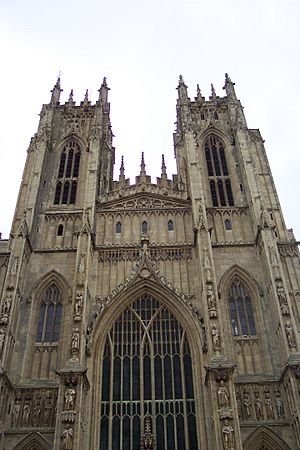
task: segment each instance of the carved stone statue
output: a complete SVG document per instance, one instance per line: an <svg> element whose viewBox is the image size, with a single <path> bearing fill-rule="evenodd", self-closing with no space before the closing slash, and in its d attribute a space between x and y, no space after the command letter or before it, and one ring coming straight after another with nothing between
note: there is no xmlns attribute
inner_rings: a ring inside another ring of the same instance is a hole
<svg viewBox="0 0 300 450"><path fill-rule="evenodd" d="M19 421L21 411L21 407L20 400L18 399L16 399L15 402L13 409L12 416L12 426L17 426Z"/></svg>
<svg viewBox="0 0 300 450"><path fill-rule="evenodd" d="M283 315L289 315L289 308L286 295L285 290L281 284L277 286L277 292L278 298L280 305L281 310Z"/></svg>
<svg viewBox="0 0 300 450"><path fill-rule="evenodd" d="M254 400L256 414L257 420L260 420L264 418L264 416L262 406L262 402L260 398L259 392L255 392L255 402Z"/></svg>
<svg viewBox="0 0 300 450"><path fill-rule="evenodd" d="M216 324L213 324L212 326L211 335L212 333L213 348L216 350L220 348L220 342L219 331Z"/></svg>
<svg viewBox="0 0 300 450"><path fill-rule="evenodd" d="M79 286L83 286L84 285L85 277L85 256L83 253L80 258L78 269L78 284Z"/></svg>
<svg viewBox="0 0 300 450"><path fill-rule="evenodd" d="M288 320L285 325L285 330L288 343L289 347L291 348L295 348L296 346L294 331L290 322Z"/></svg>
<svg viewBox="0 0 300 450"><path fill-rule="evenodd" d="M5 331L2 329L0 329L0 355L1 355L3 350L5 338Z"/></svg>
<svg viewBox="0 0 300 450"><path fill-rule="evenodd" d="M223 438L224 449L229 450L234 450L234 430L232 426L230 425L229 424L228 420L226 419L222 428L222 432Z"/></svg>
<svg viewBox="0 0 300 450"><path fill-rule="evenodd" d="M279 419L284 418L284 410L283 403L281 397L280 392L276 392L275 395L275 404L277 412L278 417Z"/></svg>
<svg viewBox="0 0 300 450"><path fill-rule="evenodd" d="M75 398L76 396L76 391L72 388L68 388L65 393L64 398L65 396L65 405L64 405L66 410L69 410L74 409Z"/></svg>
<svg viewBox="0 0 300 450"><path fill-rule="evenodd" d="M216 301L213 289L213 286L211 284L207 284L207 297L208 305L209 309L216 309Z"/></svg>
<svg viewBox="0 0 300 450"><path fill-rule="evenodd" d="M52 399L51 394L48 393L46 399L45 398L44 415L44 424L47 426L51 426L51 422L52 408L53 403Z"/></svg>
<svg viewBox="0 0 300 450"><path fill-rule="evenodd" d="M71 342L71 349L76 353L80 352L79 351L80 345L80 334L78 328L75 328L72 335Z"/></svg>
<svg viewBox="0 0 300 450"><path fill-rule="evenodd" d="M27 426L29 423L30 409L30 405L28 400L26 400L24 406L23 406L22 423L23 426Z"/></svg>
<svg viewBox="0 0 300 450"><path fill-rule="evenodd" d="M32 425L34 426L38 426L39 424L42 407L42 401L41 397L37 397L35 401L34 406L32 413Z"/></svg>
<svg viewBox="0 0 300 450"><path fill-rule="evenodd" d="M73 429L68 425L63 432L61 436L62 441L61 446L61 450L72 450L73 448L73 435L74 437Z"/></svg>
<svg viewBox="0 0 300 450"><path fill-rule="evenodd" d="M11 307L12 299L11 295L8 295L5 299L3 304L2 311L2 315L8 316L10 312Z"/></svg>
<svg viewBox="0 0 300 450"><path fill-rule="evenodd" d="M265 395L265 402L264 400L266 413L268 419L274 419L274 412L273 408L272 399L271 400L269 392L266 392Z"/></svg>
<svg viewBox="0 0 300 450"><path fill-rule="evenodd" d="M81 316L82 312L83 302L83 293L81 291L77 291L76 293L75 302L75 314L79 316Z"/></svg>
<svg viewBox="0 0 300 450"><path fill-rule="evenodd" d="M250 397L250 396L248 392L245 392L244 395L243 402L245 413L245 418L250 420L251 416L252 403Z"/></svg>
<svg viewBox="0 0 300 450"><path fill-rule="evenodd" d="M225 385L224 381L222 379L220 382L220 385L217 391L218 397L218 402L220 407L229 407L230 403L230 398L228 390Z"/></svg>

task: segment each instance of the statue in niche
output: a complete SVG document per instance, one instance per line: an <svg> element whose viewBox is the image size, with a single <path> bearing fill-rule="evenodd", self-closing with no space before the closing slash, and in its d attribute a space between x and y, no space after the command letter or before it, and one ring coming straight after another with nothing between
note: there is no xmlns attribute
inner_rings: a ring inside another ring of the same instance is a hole
<svg viewBox="0 0 300 450"><path fill-rule="evenodd" d="M229 424L228 420L226 419L222 428L223 442L224 446L224 450L234 450L234 430L232 426L230 425Z"/></svg>
<svg viewBox="0 0 300 450"><path fill-rule="evenodd" d="M65 405L64 405L66 410L70 410L74 409L74 408L76 393L75 389L72 388L68 388L65 393L64 398L65 396Z"/></svg>
<svg viewBox="0 0 300 450"><path fill-rule="evenodd" d="M284 409L282 399L279 391L278 390L275 394L275 404L277 412L278 417L279 419L284 418Z"/></svg>
<svg viewBox="0 0 300 450"><path fill-rule="evenodd" d="M216 350L220 349L220 340L219 331L216 324L213 324L212 326L211 335L212 333L213 348Z"/></svg>
<svg viewBox="0 0 300 450"><path fill-rule="evenodd" d="M11 295L8 295L5 299L3 304L2 311L2 315L4 316L8 316L10 312L12 302L12 298Z"/></svg>
<svg viewBox="0 0 300 450"><path fill-rule="evenodd" d="M285 291L281 283L277 286L277 292L278 298L280 305L281 310L283 315L289 315L289 308Z"/></svg>
<svg viewBox="0 0 300 450"><path fill-rule="evenodd" d="M268 419L274 419L274 412L273 408L272 399L270 398L270 394L271 393L267 392L265 394L265 401L264 399L266 414Z"/></svg>
<svg viewBox="0 0 300 450"><path fill-rule="evenodd" d="M62 442L61 446L61 450L72 450L73 448L73 435L74 437L73 429L68 425L63 432L61 436Z"/></svg>
<svg viewBox="0 0 300 450"><path fill-rule="evenodd" d="M41 412L42 406L42 401L40 396L38 396L35 401L34 406L32 413L32 425L34 426L38 426L39 424Z"/></svg>
<svg viewBox="0 0 300 450"><path fill-rule="evenodd" d="M208 306L210 313L210 318L217 317L216 310L216 300L212 284L208 283L210 284L207 284L207 298Z"/></svg>
<svg viewBox="0 0 300 450"><path fill-rule="evenodd" d="M77 328L75 328L72 335L71 342L71 349L76 353L80 352L79 351L80 345L80 336L79 329Z"/></svg>
<svg viewBox="0 0 300 450"><path fill-rule="evenodd" d="M12 426L17 426L19 421L21 410L21 408L20 399L16 399L15 402L13 409L12 416Z"/></svg>
<svg viewBox="0 0 300 450"><path fill-rule="evenodd" d="M251 417L251 410L252 404L249 393L247 392L244 393L243 402L245 413L245 417L246 419L250 419Z"/></svg>
<svg viewBox="0 0 300 450"><path fill-rule="evenodd" d="M260 420L264 418L263 410L262 405L262 401L261 401L259 392L255 392L255 402L254 400L256 414L257 420Z"/></svg>
<svg viewBox="0 0 300 450"><path fill-rule="evenodd" d="M81 316L82 312L83 302L83 293L81 291L77 291L76 293L75 302L75 313L77 316Z"/></svg>
<svg viewBox="0 0 300 450"><path fill-rule="evenodd" d="M28 400L26 400L24 406L23 405L22 421L22 425L27 426L29 424L30 408L30 401Z"/></svg>
<svg viewBox="0 0 300 450"><path fill-rule="evenodd" d="M269 252L271 264L274 268L277 268L279 264L279 263L276 251L273 246L270 246L269 248Z"/></svg>
<svg viewBox="0 0 300 450"><path fill-rule="evenodd" d="M12 256L12 262L9 275L8 282L8 289L12 290L13 288L14 290L15 278L17 274L19 262L19 258L17 257Z"/></svg>
<svg viewBox="0 0 300 450"><path fill-rule="evenodd" d="M51 395L48 391L45 401L44 412L44 424L47 426L51 426L52 404L53 404Z"/></svg>
<svg viewBox="0 0 300 450"><path fill-rule="evenodd" d="M295 348L296 346L294 331L290 322L288 320L285 325L285 330L288 343L289 347L291 348Z"/></svg>
<svg viewBox="0 0 300 450"><path fill-rule="evenodd" d="M228 390L225 385L224 381L222 379L220 382L220 385L217 391L218 397L218 402L220 407L229 407L230 403L230 398Z"/></svg>
<svg viewBox="0 0 300 450"><path fill-rule="evenodd" d="M5 339L5 333L4 329L0 329L0 355L1 355L3 350Z"/></svg>
<svg viewBox="0 0 300 450"><path fill-rule="evenodd" d="M237 409L238 411L238 417L241 418L241 401L240 396L237 392L236 394Z"/></svg>
<svg viewBox="0 0 300 450"><path fill-rule="evenodd" d="M85 277L85 254L82 254L80 258L78 269L78 284L79 286L83 286L84 285Z"/></svg>

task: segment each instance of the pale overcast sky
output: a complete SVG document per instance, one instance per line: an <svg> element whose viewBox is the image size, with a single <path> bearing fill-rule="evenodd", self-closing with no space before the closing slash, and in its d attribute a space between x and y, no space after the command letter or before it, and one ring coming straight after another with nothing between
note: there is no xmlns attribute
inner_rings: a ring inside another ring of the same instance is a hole
<svg viewBox="0 0 300 450"><path fill-rule="evenodd" d="M235 81L237 94L243 104L249 128L259 128L263 136L271 167L288 228L292 228L300 240L299 187L300 172L299 113L300 95L299 91L300 73L299 47L300 41L300 4L299 0L151 0L88 0L84 1L44 0L1 0L0 9L1 84L0 171L0 230L6 238L9 233L27 150L31 136L36 132L41 104L49 102L50 92L60 71L63 91L61 102L65 103L72 87L77 103L83 100L85 89L89 89L91 100L96 100L102 79L106 75L110 89L111 116L116 152L115 179L118 175L121 155L125 156L126 175L132 178L139 172L140 154L144 150L147 171L153 178L160 175L161 153L165 154L169 177L175 170L172 135L176 118L176 89L179 74L183 75L192 99L195 95L197 82L207 98L210 93L210 83L214 84L217 94L222 97L225 71Z"/></svg>

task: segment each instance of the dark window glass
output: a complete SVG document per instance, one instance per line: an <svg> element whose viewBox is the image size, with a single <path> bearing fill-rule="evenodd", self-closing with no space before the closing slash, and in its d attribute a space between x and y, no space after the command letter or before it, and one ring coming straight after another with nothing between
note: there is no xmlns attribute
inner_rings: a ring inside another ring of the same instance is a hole
<svg viewBox="0 0 300 450"><path fill-rule="evenodd" d="M217 150L215 146L212 146L213 161L214 161L215 174L216 176L220 176L221 174L220 166L218 156Z"/></svg>
<svg viewBox="0 0 300 450"><path fill-rule="evenodd" d="M80 158L80 152L77 152L75 156L74 166L73 173L73 177L78 177L79 170Z"/></svg>
<svg viewBox="0 0 300 450"><path fill-rule="evenodd" d="M225 156L224 149L225 148L221 147L220 146L219 151L221 162L223 173L224 176L228 176L228 170Z"/></svg>
<svg viewBox="0 0 300 450"><path fill-rule="evenodd" d="M59 204L60 202L61 193L62 187L62 183L60 182L58 182L56 186L56 188L54 200L54 204Z"/></svg>
<svg viewBox="0 0 300 450"><path fill-rule="evenodd" d="M142 224L142 233L147 233L148 231L148 223L145 221L143 221Z"/></svg>
<svg viewBox="0 0 300 450"><path fill-rule="evenodd" d="M71 148L69 151L67 165L66 172L66 176L68 179L71 175L71 172L73 160L74 150Z"/></svg>
<svg viewBox="0 0 300 450"><path fill-rule="evenodd" d="M232 230L232 226L230 221L231 220L227 219L225 221L225 229L228 230Z"/></svg>
<svg viewBox="0 0 300 450"><path fill-rule="evenodd" d="M40 305L38 323L37 327L37 331L36 342L57 342L59 338L61 321L62 317L62 306L60 302L60 293L58 289L53 282L45 292L42 302Z"/></svg>
<svg viewBox="0 0 300 450"><path fill-rule="evenodd" d="M218 182L218 187L220 202L221 206L226 206L226 202L223 188L223 183L220 179Z"/></svg>
<svg viewBox="0 0 300 450"><path fill-rule="evenodd" d="M174 229L174 224L172 220L169 220L168 223L168 231L173 231Z"/></svg>
<svg viewBox="0 0 300 450"><path fill-rule="evenodd" d="M64 151L61 155L60 163L59 167L58 178L62 178L64 175L64 169L65 167L66 155Z"/></svg>
<svg viewBox="0 0 300 450"><path fill-rule="evenodd" d="M63 193L62 200L62 204L67 204L68 202L69 187L70 185L68 181L64 183Z"/></svg>
<svg viewBox="0 0 300 450"><path fill-rule="evenodd" d="M214 181L210 181L210 186L212 201L214 207L218 206L218 201L216 192L215 183Z"/></svg>
<svg viewBox="0 0 300 450"><path fill-rule="evenodd" d="M230 180L227 179L225 182L227 195L228 201L229 206L234 206L234 203L232 191L231 187Z"/></svg>
<svg viewBox="0 0 300 450"><path fill-rule="evenodd" d="M249 295L246 287L240 280L236 279L232 284L230 290L229 307L232 332L235 337L240 335L247 336L256 336L256 330L253 312L251 299Z"/></svg>
<svg viewBox="0 0 300 450"><path fill-rule="evenodd" d="M209 176L213 176L214 175L213 171L211 158L210 149L206 147L205 150L206 159L208 174Z"/></svg>
<svg viewBox="0 0 300 450"><path fill-rule="evenodd" d="M64 228L62 224L61 223L58 227L57 231L57 235L60 236L64 235L63 234L63 230Z"/></svg>
<svg viewBox="0 0 300 450"><path fill-rule="evenodd" d="M77 183L76 181L72 181L71 186L70 203L71 204L75 204L76 198L77 187Z"/></svg>
<svg viewBox="0 0 300 450"><path fill-rule="evenodd" d="M117 222L116 225L116 233L121 233L122 231L122 226L121 222Z"/></svg>

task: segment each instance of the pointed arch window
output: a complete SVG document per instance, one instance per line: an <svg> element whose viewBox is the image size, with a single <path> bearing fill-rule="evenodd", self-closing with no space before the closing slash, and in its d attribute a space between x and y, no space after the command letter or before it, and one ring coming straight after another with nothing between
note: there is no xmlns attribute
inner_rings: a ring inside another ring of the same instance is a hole
<svg viewBox="0 0 300 450"><path fill-rule="evenodd" d="M199 450L198 442L191 353L186 333L176 319L167 308L149 295L145 294L127 307L114 324L107 336L102 361L102 369L100 415L100 450L138 450L145 431L145 417L150 421L153 441L156 449Z"/></svg>
<svg viewBox="0 0 300 450"><path fill-rule="evenodd" d="M148 231L148 225L147 221L144 220L142 223L141 229L142 231L142 233L147 233Z"/></svg>
<svg viewBox="0 0 300 450"><path fill-rule="evenodd" d="M117 233L121 233L122 231L122 224L121 222L117 222L116 224L115 231Z"/></svg>
<svg viewBox="0 0 300 450"><path fill-rule="evenodd" d="M172 220L170 219L168 222L168 231L174 231L174 224Z"/></svg>
<svg viewBox="0 0 300 450"><path fill-rule="evenodd" d="M232 333L235 336L256 336L256 329L251 299L250 294L248 289L242 281L237 278L232 282L230 287L229 294L229 308Z"/></svg>
<svg viewBox="0 0 300 450"><path fill-rule="evenodd" d="M70 140L64 147L61 154L57 178L58 180L56 186L55 194L54 199L54 204L73 204L76 202L77 184L77 180L79 172L80 161L81 153L81 149L79 144L74 140Z"/></svg>
<svg viewBox="0 0 300 450"><path fill-rule="evenodd" d="M56 343L59 339L62 314L61 294L59 289L53 281L46 290L43 296L41 304L40 304L38 321L36 339L36 343Z"/></svg>
<svg viewBox="0 0 300 450"><path fill-rule="evenodd" d="M213 206L219 206L223 207L230 206L234 206L234 202L228 168L224 146L220 139L213 135L205 141L205 155L209 180L212 202Z"/></svg>

